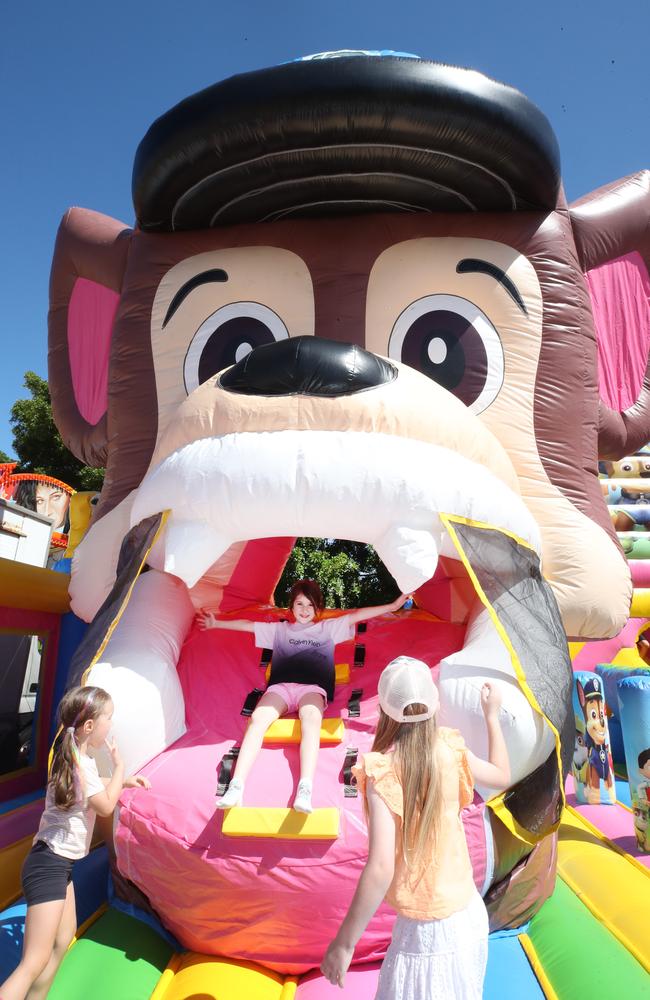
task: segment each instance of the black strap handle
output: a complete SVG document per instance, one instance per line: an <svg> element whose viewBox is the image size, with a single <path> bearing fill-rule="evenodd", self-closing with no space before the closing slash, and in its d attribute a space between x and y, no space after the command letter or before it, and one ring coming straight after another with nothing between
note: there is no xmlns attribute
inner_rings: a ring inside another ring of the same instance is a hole
<svg viewBox="0 0 650 1000"><path fill-rule="evenodd" d="M218 783L216 792L216 796L220 797L224 795L227 789L233 774L234 766L240 751L240 747L234 745L223 757L217 766L218 778Z"/></svg>
<svg viewBox="0 0 650 1000"><path fill-rule="evenodd" d="M358 747L347 746L342 772L343 776L344 794L345 798L358 796L358 789L356 786L356 779L352 773L352 767L356 764L358 757Z"/></svg>
<svg viewBox="0 0 650 1000"><path fill-rule="evenodd" d="M354 689L351 693L347 707L349 718L358 718L360 715L360 700L363 694L363 689Z"/></svg>
<svg viewBox="0 0 650 1000"><path fill-rule="evenodd" d="M255 688L248 693L243 704L240 714L247 717L251 716L264 692L264 689Z"/></svg>
<svg viewBox="0 0 650 1000"><path fill-rule="evenodd" d="M365 654L366 652L365 645L360 644L356 644L354 648L354 667L360 668L364 666L365 660Z"/></svg>

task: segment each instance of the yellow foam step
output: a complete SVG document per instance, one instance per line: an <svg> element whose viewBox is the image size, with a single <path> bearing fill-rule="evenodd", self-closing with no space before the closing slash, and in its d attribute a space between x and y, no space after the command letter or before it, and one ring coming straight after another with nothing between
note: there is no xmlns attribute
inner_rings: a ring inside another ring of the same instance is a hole
<svg viewBox="0 0 650 1000"><path fill-rule="evenodd" d="M339 834L339 809L331 807L316 809L310 814L300 813L290 808L271 808L238 806L225 811L221 832L228 837L253 837L279 839L335 840Z"/></svg>
<svg viewBox="0 0 650 1000"><path fill-rule="evenodd" d="M340 663L335 665L335 684L342 684L349 683L350 677L350 667L349 663ZM265 675L266 681L269 682L271 671L271 667L270 665L266 668Z"/></svg>
<svg viewBox="0 0 650 1000"><path fill-rule="evenodd" d="M301 724L299 719L280 718L269 727L264 737L264 744L274 744L299 743L301 739ZM344 724L342 718L324 718L321 725L320 744L338 744L343 740L344 732Z"/></svg>

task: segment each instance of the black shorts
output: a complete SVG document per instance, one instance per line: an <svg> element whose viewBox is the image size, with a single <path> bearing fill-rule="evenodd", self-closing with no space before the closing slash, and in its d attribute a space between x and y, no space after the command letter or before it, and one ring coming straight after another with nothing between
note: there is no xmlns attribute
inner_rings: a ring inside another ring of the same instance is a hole
<svg viewBox="0 0 650 1000"><path fill-rule="evenodd" d="M39 840L32 847L24 862L22 870L22 883L25 899L28 906L58 900L65 900L68 886L72 878L73 860L56 854L45 842Z"/></svg>

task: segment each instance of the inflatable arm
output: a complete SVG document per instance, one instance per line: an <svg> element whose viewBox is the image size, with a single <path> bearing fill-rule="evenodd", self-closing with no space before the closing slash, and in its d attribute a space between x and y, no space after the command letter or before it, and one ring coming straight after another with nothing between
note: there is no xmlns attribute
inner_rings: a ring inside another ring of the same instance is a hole
<svg viewBox="0 0 650 1000"><path fill-rule="evenodd" d="M650 171L645 170L601 188L570 206L570 213L580 262L585 272L625 257L627 265L638 270L637 280L644 291L640 300L647 303L650 286ZM633 405L619 412L601 400L599 415L599 452L601 457L616 460L637 450L650 437L650 360L648 356L647 333L650 329L650 310L645 306L646 343L645 348L645 369L639 393ZM630 333L625 329L625 342L620 349L626 349ZM612 337L615 331L607 331Z"/></svg>

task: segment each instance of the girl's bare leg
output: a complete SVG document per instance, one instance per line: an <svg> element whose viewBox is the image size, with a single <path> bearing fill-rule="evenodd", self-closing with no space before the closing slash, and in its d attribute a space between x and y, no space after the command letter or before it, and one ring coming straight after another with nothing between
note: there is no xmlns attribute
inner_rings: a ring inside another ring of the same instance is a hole
<svg viewBox="0 0 650 1000"><path fill-rule="evenodd" d="M67 899L36 904L28 907L26 916L22 958L18 966L12 974L0 987L0 997L4 1000L25 1000L31 987L42 974L51 959L59 927Z"/></svg>
<svg viewBox="0 0 650 1000"><path fill-rule="evenodd" d="M270 692L263 695L253 713L248 727L244 736L237 760L234 776L244 783L261 748L265 734L270 725L286 712L287 705L277 694Z"/></svg>
<svg viewBox="0 0 650 1000"><path fill-rule="evenodd" d="M234 776L225 794L217 800L217 808L226 809L241 805L244 783L259 752L266 732L269 727L279 716L285 712L287 707L284 701L276 694L272 692L267 692L262 697L253 713L239 752Z"/></svg>
<svg viewBox="0 0 650 1000"><path fill-rule="evenodd" d="M300 761L300 780L306 780L312 782L316 767L320 742L320 734L324 708L324 702L322 696L314 692L305 696L299 703L299 716L301 724Z"/></svg>
<svg viewBox="0 0 650 1000"><path fill-rule="evenodd" d="M56 935L52 954L45 968L32 986L27 995L27 1000L45 1000L55 975L69 947L76 932L77 926L76 909L74 887L71 881L67 888L67 893L62 916Z"/></svg>

